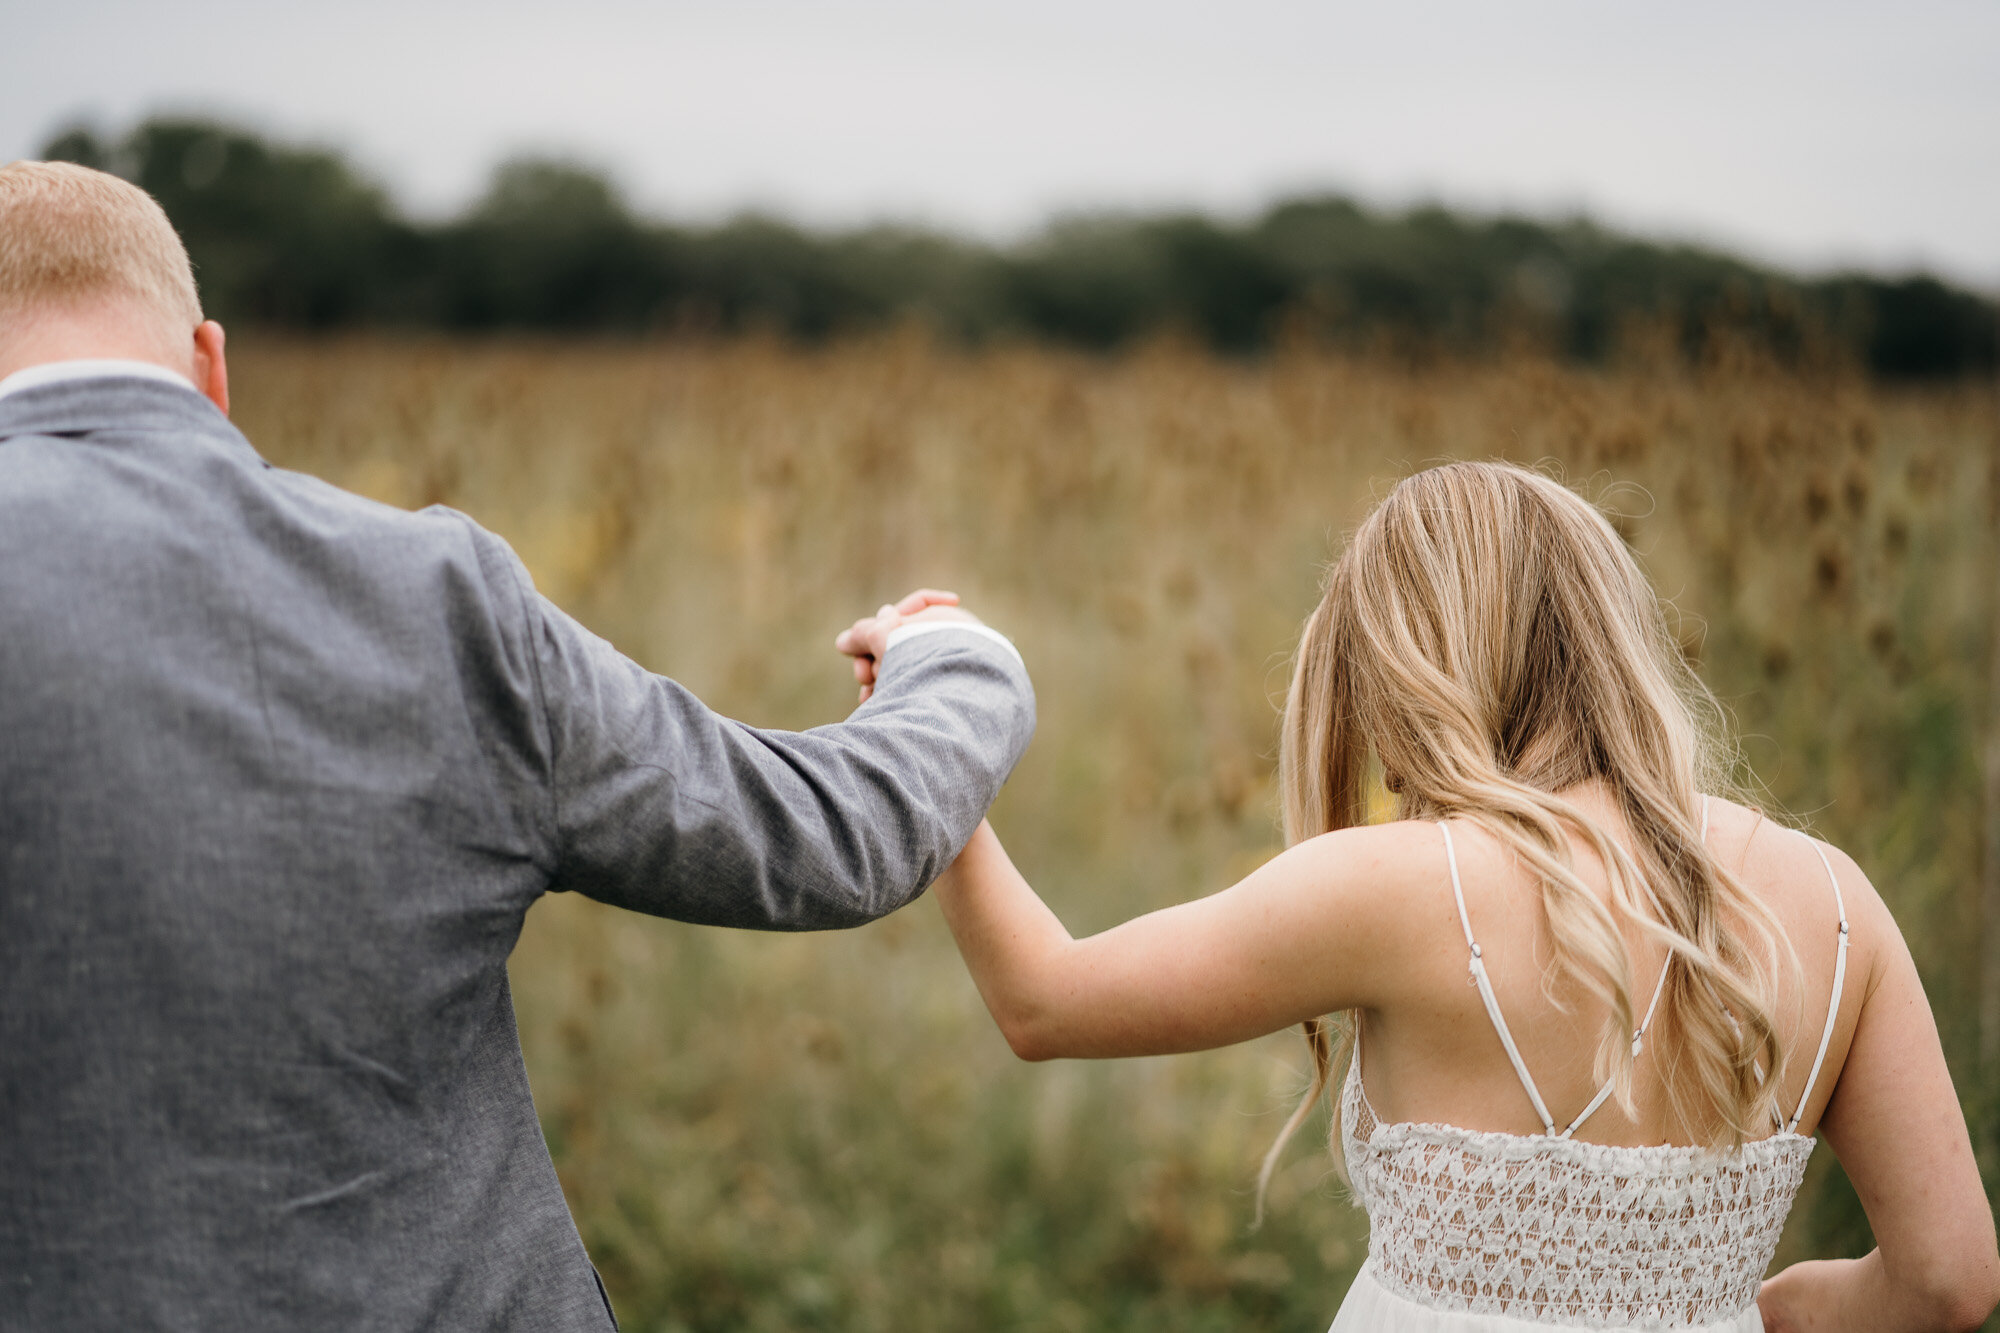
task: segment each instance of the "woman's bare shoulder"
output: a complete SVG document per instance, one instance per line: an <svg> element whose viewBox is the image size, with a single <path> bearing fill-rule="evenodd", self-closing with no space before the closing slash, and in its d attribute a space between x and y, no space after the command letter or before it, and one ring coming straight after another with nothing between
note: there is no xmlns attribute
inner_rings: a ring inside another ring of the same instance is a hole
<svg viewBox="0 0 2000 1333"><path fill-rule="evenodd" d="M1850 885L1873 898L1874 892L1866 877L1848 853L1808 831L1785 824L1759 808L1713 796L1709 800L1709 849L1724 865L1755 886L1781 886L1797 890L1816 891L1821 898L1830 895L1829 870L1845 896Z"/></svg>
<svg viewBox="0 0 2000 1333"><path fill-rule="evenodd" d="M1806 831L1779 822L1757 808L1713 797L1710 802L1710 848L1791 929L1796 945L1822 934L1833 935L1842 919L1848 922L1851 947L1870 959L1886 947L1901 948L1901 935L1885 902L1863 869L1846 851Z"/></svg>
<svg viewBox="0 0 2000 1333"><path fill-rule="evenodd" d="M1437 825L1429 821L1403 820L1345 828L1305 839L1285 851L1272 865L1288 862L1317 881L1335 877L1391 888L1401 887L1413 878L1439 878L1443 875L1444 859L1442 836Z"/></svg>
<svg viewBox="0 0 2000 1333"><path fill-rule="evenodd" d="M1429 915L1420 905L1448 883L1442 837L1436 824L1419 821L1396 821L1337 830L1298 842L1253 874L1245 884L1261 881L1258 887L1305 893L1335 915L1350 921L1380 916L1384 928L1418 924ZM1450 903L1447 891L1441 902Z"/></svg>
<svg viewBox="0 0 2000 1333"><path fill-rule="evenodd" d="M1459 934L1442 834L1434 822L1408 820L1353 827L1300 841L1253 876L1283 876L1266 883L1302 908L1288 917L1301 937L1367 943L1344 975L1352 1002L1368 1007L1405 1003L1413 995L1438 991L1443 972L1462 971L1464 962L1440 945Z"/></svg>

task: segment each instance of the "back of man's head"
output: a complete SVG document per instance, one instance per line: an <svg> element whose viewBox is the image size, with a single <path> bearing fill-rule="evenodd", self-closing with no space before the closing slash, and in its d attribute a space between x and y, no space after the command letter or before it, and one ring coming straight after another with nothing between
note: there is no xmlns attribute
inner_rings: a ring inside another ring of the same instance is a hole
<svg viewBox="0 0 2000 1333"><path fill-rule="evenodd" d="M157 337L170 347L182 347L203 319L188 255L165 213L148 193L114 176L70 163L20 161L0 168L0 340L15 331L30 337L37 323L80 317L116 319L130 325L135 336Z"/></svg>

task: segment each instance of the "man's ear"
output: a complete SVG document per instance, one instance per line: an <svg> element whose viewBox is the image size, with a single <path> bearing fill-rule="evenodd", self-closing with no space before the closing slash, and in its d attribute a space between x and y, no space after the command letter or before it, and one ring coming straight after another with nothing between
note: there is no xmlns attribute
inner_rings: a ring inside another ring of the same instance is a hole
<svg viewBox="0 0 2000 1333"><path fill-rule="evenodd" d="M194 345L193 368L196 387L227 416L230 409L229 391L225 351L225 331L217 321L207 320L195 329L193 337Z"/></svg>

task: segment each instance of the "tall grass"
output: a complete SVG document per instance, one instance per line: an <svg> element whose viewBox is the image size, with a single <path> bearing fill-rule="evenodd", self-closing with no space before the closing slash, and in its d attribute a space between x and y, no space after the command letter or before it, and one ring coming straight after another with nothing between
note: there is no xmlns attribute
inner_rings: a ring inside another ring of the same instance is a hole
<svg viewBox="0 0 2000 1333"><path fill-rule="evenodd" d="M454 504L514 541L547 593L628 652L736 717L797 728L842 717L852 685L829 640L846 621L918 582L951 586L1021 644L1040 691L1041 731L994 816L1030 878L1078 933L1224 885L1277 848L1271 762L1288 650L1338 540L1390 481L1429 460L1495 456L1548 465L1607 504L1678 610L1683 647L1735 711L1773 803L1853 852L1895 908L1915 950L1982 1145L1991 1145L1994 1084L1975 1069L1982 785L2000 415L1979 388L1893 393L1841 375L1799 379L1744 360L1690 372L1665 359L1594 375L1528 360L1422 367L1289 348L1258 364L1222 361L1168 340L1111 360L1016 348L964 355L897 335L808 352L751 340L720 345L250 344L237 352L238 420L269 457L399 505ZM564 1187L628 1329L1310 1329L1323 1327L1365 1251L1365 1228L1305 1135L1278 1175L1265 1228L1248 1231L1253 1169L1304 1077L1303 1046L1285 1033L1205 1056L1020 1066L990 1026L929 903L842 936L784 937L694 929L554 897L533 910L512 969L531 1077ZM1870 1242L1851 1190L1822 1151L1782 1255L1860 1253Z"/></svg>

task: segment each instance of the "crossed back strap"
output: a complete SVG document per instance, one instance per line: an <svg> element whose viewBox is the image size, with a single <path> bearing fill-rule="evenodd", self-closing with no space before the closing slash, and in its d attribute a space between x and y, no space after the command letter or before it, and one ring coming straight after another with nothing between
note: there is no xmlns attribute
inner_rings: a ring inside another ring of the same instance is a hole
<svg viewBox="0 0 2000 1333"><path fill-rule="evenodd" d="M1483 953L1471 927L1450 827L1440 820L1454 897L1469 952L1469 971L1503 1047L1547 1135L1568 1139L1610 1096L1614 1086L1608 1080L1568 1126L1559 1131L1507 1025L1483 961ZM1831 1001L1816 1056L1796 1110L1788 1122L1774 1101L1774 1120L1788 1132L1795 1132L1823 1065L1836 1022L1843 989L1849 943L1849 927L1837 878L1820 842L1807 838L1820 858L1833 888L1839 919L1837 952ZM1668 960L1663 960L1660 977L1632 1041L1632 1055L1638 1056L1664 990ZM1709 821L1709 801L1705 795L1701 802L1701 839L1705 844Z"/></svg>

